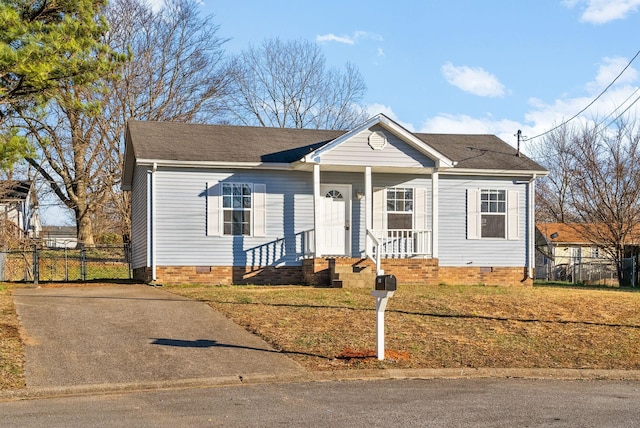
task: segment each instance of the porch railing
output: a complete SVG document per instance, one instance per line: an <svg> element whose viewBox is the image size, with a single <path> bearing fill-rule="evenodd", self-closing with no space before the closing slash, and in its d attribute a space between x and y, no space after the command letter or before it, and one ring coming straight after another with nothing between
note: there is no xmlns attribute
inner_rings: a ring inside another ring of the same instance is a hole
<svg viewBox="0 0 640 428"><path fill-rule="evenodd" d="M370 232L374 236L378 242L373 249L375 255L384 258L430 257L432 254L431 241L431 230L403 229L377 229Z"/></svg>
<svg viewBox="0 0 640 428"><path fill-rule="evenodd" d="M380 258L395 258L428 257L432 257L432 245L431 230L401 229L376 229L374 230L367 230L366 255L380 267ZM306 231L302 232L302 247L305 257L313 257L315 253L315 230L311 229Z"/></svg>
<svg viewBox="0 0 640 428"><path fill-rule="evenodd" d="M315 250L315 230L313 229L302 232L302 237L303 243L302 241L303 252L305 257L313 257Z"/></svg>
<svg viewBox="0 0 640 428"><path fill-rule="evenodd" d="M367 230L366 241L366 256L370 259L375 263L376 275L382 275L384 272L381 267L381 253L378 251L372 252L371 250L379 247L380 243L376 236L372 232L371 230Z"/></svg>

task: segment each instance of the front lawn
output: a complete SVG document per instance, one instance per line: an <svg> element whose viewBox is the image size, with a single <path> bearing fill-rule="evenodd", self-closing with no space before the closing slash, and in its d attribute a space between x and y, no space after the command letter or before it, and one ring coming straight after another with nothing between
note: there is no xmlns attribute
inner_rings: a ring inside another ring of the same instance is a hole
<svg viewBox="0 0 640 428"><path fill-rule="evenodd" d="M400 286L389 302L386 313L386 345L388 361L382 363L372 358L347 358L369 355L375 351L375 298L365 289L329 289L287 286L283 287L223 286L213 287L170 287L168 291L204 301L250 331L259 335L306 367L313 370L387 367L404 368L481 367L514 368L557 368L640 369L640 293L618 290L545 287L431 286Z"/></svg>

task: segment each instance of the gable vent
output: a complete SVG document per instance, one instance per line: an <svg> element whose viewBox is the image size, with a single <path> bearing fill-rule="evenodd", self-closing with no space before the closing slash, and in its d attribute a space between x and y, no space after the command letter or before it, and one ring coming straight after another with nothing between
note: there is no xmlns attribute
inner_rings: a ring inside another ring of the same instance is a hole
<svg viewBox="0 0 640 428"><path fill-rule="evenodd" d="M386 136L383 132L379 131L375 131L370 134L368 139L368 143L370 147L374 150L380 150L384 148L387 144L387 140Z"/></svg>

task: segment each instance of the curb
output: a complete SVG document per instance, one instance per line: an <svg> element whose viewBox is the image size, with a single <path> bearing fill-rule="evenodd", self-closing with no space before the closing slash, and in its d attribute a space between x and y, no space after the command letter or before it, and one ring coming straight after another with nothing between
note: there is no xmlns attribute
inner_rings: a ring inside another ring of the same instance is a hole
<svg viewBox="0 0 640 428"><path fill-rule="evenodd" d="M248 385L287 383L376 380L437 379L520 379L543 380L593 380L640 381L640 370L557 369L491 368L449 368L445 369L380 369L321 371L315 372L311 371L280 375L257 374L149 382L141 382L34 388L0 391L0 402L37 399L70 397L75 396L178 389L205 388Z"/></svg>

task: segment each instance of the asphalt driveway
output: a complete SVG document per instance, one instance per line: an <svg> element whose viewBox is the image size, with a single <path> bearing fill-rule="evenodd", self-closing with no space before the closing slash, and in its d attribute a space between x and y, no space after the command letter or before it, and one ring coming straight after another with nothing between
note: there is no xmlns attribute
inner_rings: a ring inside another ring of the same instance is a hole
<svg viewBox="0 0 640 428"><path fill-rule="evenodd" d="M14 297L25 343L25 374L27 388L165 381L253 375L294 375L303 371L296 363L276 351L258 337L249 333L204 303L177 296L158 288L144 285L100 286L59 288L34 288L16 289Z"/></svg>

